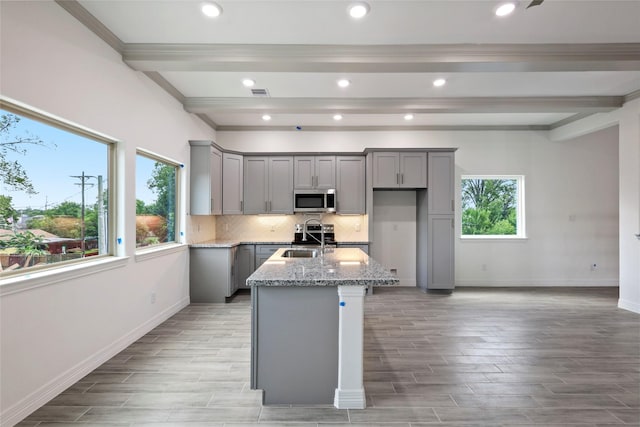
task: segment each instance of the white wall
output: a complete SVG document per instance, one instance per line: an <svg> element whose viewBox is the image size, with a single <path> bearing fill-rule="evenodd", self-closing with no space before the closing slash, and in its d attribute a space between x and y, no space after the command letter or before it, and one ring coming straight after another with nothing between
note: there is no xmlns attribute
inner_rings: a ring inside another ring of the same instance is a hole
<svg viewBox="0 0 640 427"><path fill-rule="evenodd" d="M218 143L226 148L247 152L280 151L322 151L327 150L360 152L365 148L388 147L409 148L456 147L456 189L460 192L460 176L464 174L520 174L525 176L527 239L514 241L466 241L456 240L456 285L521 286L616 286L618 282L618 160L617 131L613 128L591 135L561 142L550 141L548 132L520 131L449 131L321 132L218 132ZM460 233L460 204L458 200L456 233ZM597 263L597 270L591 271L591 263Z"/></svg>
<svg viewBox="0 0 640 427"><path fill-rule="evenodd" d="M611 126L616 126L619 130L619 242L620 260L619 264L620 284L620 294L618 307L640 313L640 240L634 236L640 232L640 99L636 99L625 104L622 108L609 113L598 114L556 129L550 133L554 140L561 141L590 133Z"/></svg>
<svg viewBox="0 0 640 427"><path fill-rule="evenodd" d="M135 216L127 215L123 235L126 255L130 256L122 267L71 280L61 281L25 291L2 295L0 299L0 385L2 426L12 425L100 364L103 359L117 352L188 303L188 252L186 248L144 261L135 259ZM135 212L134 175L136 147L144 148L189 165L189 139L214 139L215 133L197 118L184 112L182 106L142 74L129 69L114 51L53 2L4 2L0 3L0 90L3 95L121 140L120 149L124 164L120 172L124 178L121 197L126 212ZM150 295L156 292L156 301L152 305Z"/></svg>
<svg viewBox="0 0 640 427"><path fill-rule="evenodd" d="M401 286L416 286L416 244L417 240L416 229L416 191L374 191L373 210L373 231L376 243L372 248L371 256L390 270L396 270Z"/></svg>

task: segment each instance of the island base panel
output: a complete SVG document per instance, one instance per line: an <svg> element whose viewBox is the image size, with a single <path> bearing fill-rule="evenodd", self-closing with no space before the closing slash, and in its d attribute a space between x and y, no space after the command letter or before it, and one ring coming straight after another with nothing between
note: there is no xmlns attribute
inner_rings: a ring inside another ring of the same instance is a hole
<svg viewBox="0 0 640 427"><path fill-rule="evenodd" d="M253 287L252 298L253 318L252 384L253 388L263 389L263 404L332 404L338 381L338 361L339 299L335 287L264 287Z"/></svg>

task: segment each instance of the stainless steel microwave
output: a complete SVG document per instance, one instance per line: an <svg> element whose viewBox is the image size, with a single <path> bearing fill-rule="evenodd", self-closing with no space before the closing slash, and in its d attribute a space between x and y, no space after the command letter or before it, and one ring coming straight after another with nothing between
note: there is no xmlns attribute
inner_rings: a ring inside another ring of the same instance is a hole
<svg viewBox="0 0 640 427"><path fill-rule="evenodd" d="M336 212L336 189L326 189L324 190L294 190L294 212L323 213L331 213Z"/></svg>

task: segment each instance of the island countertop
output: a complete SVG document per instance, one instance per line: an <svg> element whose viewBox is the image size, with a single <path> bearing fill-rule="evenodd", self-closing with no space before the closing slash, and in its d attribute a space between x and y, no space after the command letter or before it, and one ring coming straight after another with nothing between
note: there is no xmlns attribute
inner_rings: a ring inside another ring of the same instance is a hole
<svg viewBox="0 0 640 427"><path fill-rule="evenodd" d="M399 279L370 257L361 250L356 248L346 248L328 249L323 257L309 258L289 258L283 257L283 253L290 248L280 248L257 270L247 279L247 285L252 286L286 286L290 287L319 286L374 286L395 285L399 284Z"/></svg>

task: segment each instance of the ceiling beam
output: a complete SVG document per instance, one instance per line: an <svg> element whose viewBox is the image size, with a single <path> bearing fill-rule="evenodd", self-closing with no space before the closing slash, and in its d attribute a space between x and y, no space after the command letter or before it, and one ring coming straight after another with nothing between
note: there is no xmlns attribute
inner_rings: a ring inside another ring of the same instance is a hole
<svg viewBox="0 0 640 427"><path fill-rule="evenodd" d="M462 98L204 98L185 98L184 105L186 111L194 113L254 113L258 112L287 113L303 113L308 114L334 112L338 111L356 114L395 114L403 112L420 113L497 113L501 112L520 113L556 112L561 113L589 113L610 111L622 107L624 96L580 96L578 97L484 97Z"/></svg>
<svg viewBox="0 0 640 427"><path fill-rule="evenodd" d="M258 45L212 44L125 44L122 49L123 60L134 69L141 71L216 71L345 73L476 72L559 72L582 71L619 71L640 70L640 43L609 43L605 44L465 44L443 45Z"/></svg>

